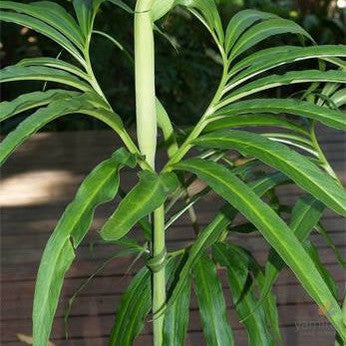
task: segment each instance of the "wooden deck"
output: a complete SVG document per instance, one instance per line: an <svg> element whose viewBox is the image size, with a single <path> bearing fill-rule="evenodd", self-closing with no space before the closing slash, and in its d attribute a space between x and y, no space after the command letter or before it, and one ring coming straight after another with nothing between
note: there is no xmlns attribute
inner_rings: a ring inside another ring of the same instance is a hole
<svg viewBox="0 0 346 346"><path fill-rule="evenodd" d="M40 134L27 142L3 167L0 195L1 217L1 345L22 345L17 338L17 333L31 335L31 312L35 278L41 254L45 244L65 206L72 198L79 184L87 172L99 162L109 156L117 146L116 138L109 132L81 132L77 133ZM125 275L131 259L115 260L99 274L82 293L72 309L69 324L69 340L65 342L63 318L67 300L95 269L115 251L113 247L95 244L91 252L90 244L98 239L95 232L100 226L106 216L110 214L114 204L97 210L92 230L77 252L77 260L67 275L51 338L55 345L85 345L100 346L105 345L113 322L115 310L120 297L138 266ZM282 331L286 346L322 346L333 345L334 333L331 327L287 269L281 274L276 286ZM341 177L346 182L345 161L345 143L343 134L324 130L322 134L322 143L328 157ZM337 280L342 294L346 275L339 267L331 250L318 235L314 234L312 239L319 249L322 259ZM187 218L182 218L167 235L169 249L180 247L192 241L193 233ZM331 212L325 212L324 221L330 235L344 254L345 250L345 222ZM258 234L230 237L254 252L257 258L263 263L266 257L267 245ZM193 297L191 305L190 325L186 345L205 345L201 337L201 330L196 302ZM246 334L235 318L229 293L226 287L225 274L221 273L237 346L247 345ZM206 224L212 217L220 201L216 196L206 198L198 207L200 224ZM301 191L282 189L281 198L286 203L294 203ZM149 322L136 345L151 345L151 330ZM123 171L122 182L128 186L135 182L135 175Z"/></svg>

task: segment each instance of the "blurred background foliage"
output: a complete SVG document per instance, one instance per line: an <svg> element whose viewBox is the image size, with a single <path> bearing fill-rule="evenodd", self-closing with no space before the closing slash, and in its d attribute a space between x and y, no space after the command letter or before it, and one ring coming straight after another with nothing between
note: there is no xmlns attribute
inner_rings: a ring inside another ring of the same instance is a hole
<svg viewBox="0 0 346 346"><path fill-rule="evenodd" d="M216 48L208 34L201 24L183 9L177 8L158 22L160 28L165 35L157 33L156 45L157 67L157 94L169 113L174 123L178 125L188 125L194 123L210 99L218 83L221 70ZM344 44L346 35L346 0L216 0L225 24L239 10L250 8L275 13L284 18L291 19L299 23L309 32L319 44ZM107 96L116 110L128 125L134 124L134 86L132 62L116 47L105 38L95 35L92 42L92 60L96 75ZM56 57L60 54L59 48L51 41L26 28L4 23L1 28L0 58L2 67L15 63L24 58L45 56ZM133 53L132 16L111 4L105 3L102 7L95 23L95 29L108 33L121 43L131 54ZM62 118L47 126L44 130L55 131L100 129L102 125L96 121L86 119L81 116L76 116L72 119ZM2 91L2 100L12 99L22 93L44 88L43 83L13 83L4 85ZM14 118L4 124L1 130L5 133L12 129L20 119ZM275 38L286 44L293 44L294 36ZM58 1L72 11L72 5L66 0ZM132 7L135 1L126 1ZM293 94L294 89L285 91ZM69 59L66 53L65 60Z"/></svg>

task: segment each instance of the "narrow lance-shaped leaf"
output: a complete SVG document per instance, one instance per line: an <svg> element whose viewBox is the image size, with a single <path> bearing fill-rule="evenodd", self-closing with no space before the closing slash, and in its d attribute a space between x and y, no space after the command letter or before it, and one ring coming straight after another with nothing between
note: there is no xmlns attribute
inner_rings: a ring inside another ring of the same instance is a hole
<svg viewBox="0 0 346 346"><path fill-rule="evenodd" d="M298 199L292 211L290 223L289 224L290 228L300 242L303 243L307 238L322 216L324 209L324 205L319 201L310 195L305 195ZM269 253L265 269L265 278L263 287L261 291L261 297L259 303L260 305L272 289L274 284L277 279L280 272L286 264L272 248Z"/></svg>
<svg viewBox="0 0 346 346"><path fill-rule="evenodd" d="M210 224L201 232L189 251L189 256L179 274L179 278L168 301L167 306L169 307L178 297L195 263L205 250L217 241L218 241L222 233L233 220L238 211L229 205L225 205L220 211ZM269 175L254 182L249 184L253 191L260 196L264 194L269 190L275 186L283 183L287 181L286 177L280 173L278 174ZM238 167L238 171L240 174L240 167Z"/></svg>
<svg viewBox="0 0 346 346"><path fill-rule="evenodd" d="M64 115L79 112L90 112L90 110L98 110L90 103L90 98L88 94L84 94L74 97L65 98L62 100L57 100L52 102L45 108L40 109L20 123L20 125L5 138L0 144L0 163L2 164L15 149L29 137L51 121ZM114 119L116 120L116 115L114 115ZM108 116L103 114L103 117Z"/></svg>
<svg viewBox="0 0 346 346"><path fill-rule="evenodd" d="M164 203L169 194L173 192L178 187L178 180L174 173L165 173L161 175L148 171L142 171L139 176L140 180L138 184L130 191L120 203L113 215L111 216L103 227L100 233L104 240L116 240L126 235L135 224L144 217L148 215Z"/></svg>
<svg viewBox="0 0 346 346"><path fill-rule="evenodd" d="M47 82L49 81L67 85L79 89L83 91L91 91L91 87L86 83L70 73L60 70L53 68L42 66L27 66L13 65L0 70L0 83L11 82L29 80L35 80Z"/></svg>
<svg viewBox="0 0 346 346"><path fill-rule="evenodd" d="M206 127L204 131L206 132L210 132L223 129L235 127L254 126L271 126L280 127L303 133L307 133L304 127L288 119L276 115L268 114L241 114L239 115L228 115L227 117L223 117L217 120L210 121Z"/></svg>
<svg viewBox="0 0 346 346"><path fill-rule="evenodd" d="M151 273L148 268L144 267L134 277L122 298L116 312L115 323L112 329L108 345L113 346L121 345L124 346L132 346L135 339L144 326L145 319L151 308Z"/></svg>
<svg viewBox="0 0 346 346"><path fill-rule="evenodd" d="M324 306L328 303L335 313L327 317L341 335L346 338L346 329L342 321L342 314L339 306L311 259L304 249L299 241L289 228L277 214L253 192L254 191L223 166L219 164L199 159L190 159L176 165L177 169L188 171L195 174L204 181L217 193L243 214L250 222L254 224L268 242L278 253L281 257L292 270L310 296L320 305Z"/></svg>
<svg viewBox="0 0 346 346"><path fill-rule="evenodd" d="M71 98L80 94L77 92L59 89L50 89L52 90L34 92L21 95L15 99L11 101L4 101L0 103L1 114L0 115L0 121L3 121L7 119L20 113L30 109L35 108L49 104L49 103L58 99Z"/></svg>
<svg viewBox="0 0 346 346"><path fill-rule="evenodd" d="M237 84L273 68L286 64L298 61L316 58L320 59L334 57L346 57L346 48L342 45L324 45L322 46L310 46L306 47L286 46L282 46L264 49L254 53L235 64L230 71L230 75L233 76L238 73L229 84Z"/></svg>
<svg viewBox="0 0 346 346"><path fill-rule="evenodd" d="M290 20L279 18L275 19L269 19L253 26L244 33L239 39L234 46L230 53L232 59L233 59L255 45L264 40L272 36L276 35L289 33L301 35L313 41L312 37L302 27L296 23Z"/></svg>
<svg viewBox="0 0 346 346"><path fill-rule="evenodd" d="M33 17L23 14L6 11L0 11L0 20L6 22L15 23L30 28L35 31L42 34L51 39L59 44L64 48L73 56L84 66L86 65L84 58L81 55L78 49L64 36L58 31L49 25Z"/></svg>
<svg viewBox="0 0 346 346"><path fill-rule="evenodd" d="M301 116L316 120L328 126L341 130L346 130L345 114L341 111L327 108L328 107L321 107L310 102L303 101L292 99L271 99L262 98L258 99L255 99L237 102L217 110L210 118L227 117L227 115L248 114L255 113L253 114L262 113L275 113L273 114L284 113L294 115L301 117Z"/></svg>
<svg viewBox="0 0 346 346"><path fill-rule="evenodd" d="M215 265L209 258L207 255L202 255L196 263L193 269L194 287L196 294L203 328L203 332L208 346L221 345L234 345L234 341L232 331L230 327L226 304L223 294L222 286L218 277Z"/></svg>
<svg viewBox="0 0 346 346"><path fill-rule="evenodd" d="M253 156L270 166L274 167L292 179L298 185L336 212L342 215L346 215L346 194L343 188L333 179L328 175L322 171L306 157L290 149L286 146L280 143L272 141L260 135L243 131L221 131L208 134L203 136L196 141L197 144L207 148L234 149L239 151L247 156Z"/></svg>
<svg viewBox="0 0 346 346"><path fill-rule="evenodd" d="M69 268L75 256L74 250L80 243L88 231L92 221L95 208L99 205L113 199L117 192L119 184L119 170L122 166L128 164L132 167L135 162L134 157L121 148L109 159L103 162L94 169L82 183L72 203L69 204L58 223L45 248L41 261L36 282L33 312L33 332L34 344L38 346L46 346L48 341L65 273Z"/></svg>
<svg viewBox="0 0 346 346"><path fill-rule="evenodd" d="M190 296L191 284L190 279L187 279L183 288L180 294L173 305L165 312L163 332L163 346L184 346L188 327L189 318ZM166 277L170 274L169 276L170 285L174 284L176 278L175 277L176 270L178 270L181 262L177 262L171 273L166 272Z"/></svg>
<svg viewBox="0 0 346 346"><path fill-rule="evenodd" d="M253 293L251 279L249 271L250 269L250 261L247 255L239 248L235 245L230 245L219 243L213 245L213 256L216 261L227 269L227 276L235 309L240 319L242 319L252 311L256 303L256 299ZM244 323L248 336L248 342L249 346L265 346L273 344L273 339L267 327L263 308L256 310Z"/></svg>
<svg viewBox="0 0 346 346"><path fill-rule="evenodd" d="M239 12L232 17L227 26L225 40L226 52L230 51L236 42L243 33L256 22L261 20L265 20L273 18L279 18L274 14L268 13L255 10L249 10L244 10Z"/></svg>
<svg viewBox="0 0 346 346"><path fill-rule="evenodd" d="M258 92L282 86L300 83L321 82L325 82L346 83L346 71L331 70L327 71L311 70L306 70L304 71L294 71L288 72L282 75L273 75L258 79L239 88L226 96L220 104L221 107L240 99ZM230 84L224 89L227 91L235 85Z"/></svg>
<svg viewBox="0 0 346 346"><path fill-rule="evenodd" d="M78 48L83 49L84 43L84 39L80 29L74 19L63 7L56 3L51 1L36 1L29 4L25 4L17 2L9 1L2 1L0 4L0 8L8 10L11 10L31 16L46 23L60 32L67 38L77 46Z"/></svg>

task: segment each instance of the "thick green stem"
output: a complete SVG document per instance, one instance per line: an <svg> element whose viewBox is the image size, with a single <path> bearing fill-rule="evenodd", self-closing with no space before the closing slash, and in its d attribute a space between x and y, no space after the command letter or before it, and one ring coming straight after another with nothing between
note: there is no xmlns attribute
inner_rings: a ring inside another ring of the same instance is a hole
<svg viewBox="0 0 346 346"><path fill-rule="evenodd" d="M155 55L154 46L153 23L150 10L154 0L137 0L135 12L135 71L137 132L138 142L141 153L145 156L146 160L153 170L155 169L155 161L157 138L157 122L156 107L155 84ZM165 267L164 262L166 256L164 226L164 207L163 205L154 212L153 223L152 256L155 262L159 262L157 267L153 271L153 299L152 308L154 316L153 322L154 346L162 346L163 342L163 328L164 316L163 314L158 317L156 315L164 306L166 300Z"/></svg>

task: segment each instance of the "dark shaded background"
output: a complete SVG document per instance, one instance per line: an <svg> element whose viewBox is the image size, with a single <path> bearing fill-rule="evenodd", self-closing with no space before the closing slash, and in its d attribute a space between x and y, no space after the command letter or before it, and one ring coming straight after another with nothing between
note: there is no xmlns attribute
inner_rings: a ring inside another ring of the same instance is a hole
<svg viewBox="0 0 346 346"><path fill-rule="evenodd" d="M174 123L178 125L188 125L194 123L210 99L218 82L221 69L214 44L208 33L199 22L183 9L177 8L158 23L163 32L168 35L169 41L158 33L156 38L157 72L157 94L167 109ZM323 44L345 43L346 17L346 10L338 8L336 0L217 0L223 20L226 24L233 14L244 8L254 8L274 13L296 21L309 31L318 43ZM128 125L134 122L134 89L132 64L121 51L104 38L94 35L91 52L95 73L110 102ZM48 39L32 31L17 25L4 23L1 28L1 46L0 55L2 67L15 63L23 58L44 56L55 57L60 53L60 47ZM129 52L133 53L132 16L111 4L105 3L97 16L95 28L111 35L124 45ZM96 120L88 119L84 117L74 116L61 118L45 127L43 131L58 131L99 129L104 126ZM2 100L12 99L21 93L42 89L42 82L6 83L2 90ZM8 133L26 114L8 120L2 125L2 133ZM289 35L271 39L270 43L293 44L297 38ZM72 11L71 2L62 0L58 2ZM295 93L294 88L285 88L285 93ZM68 61L71 57L63 53L62 58ZM134 0L127 0L128 5L133 6Z"/></svg>

